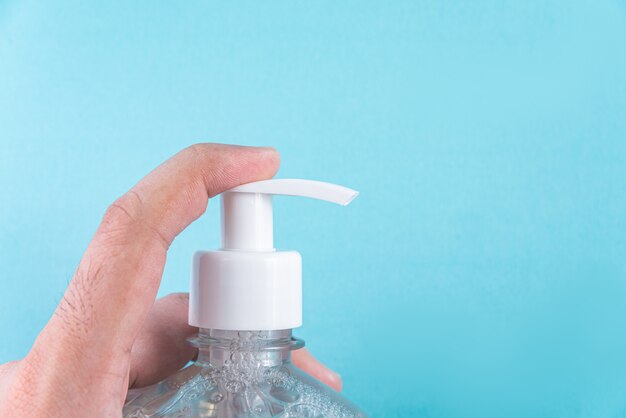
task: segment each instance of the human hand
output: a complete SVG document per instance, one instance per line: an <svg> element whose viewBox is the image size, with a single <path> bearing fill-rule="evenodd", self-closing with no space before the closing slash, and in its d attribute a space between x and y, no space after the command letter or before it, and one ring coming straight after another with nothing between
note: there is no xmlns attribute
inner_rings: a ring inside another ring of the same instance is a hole
<svg viewBox="0 0 626 418"><path fill-rule="evenodd" d="M215 144L198 144L184 150L154 170L108 208L62 299L50 320L40 334L26 358L0 366L0 417L51 416L55 417L120 416L128 388L147 386L157 382L181 368L196 355L196 349L185 344L185 339L198 331L187 324L188 299L186 294L174 294L155 301L162 275L168 248L175 237L205 211L209 198L240 184L271 178L279 167L279 154L271 148L238 147ZM311 356L305 349L293 352L294 364L337 390L341 390L341 378Z"/></svg>

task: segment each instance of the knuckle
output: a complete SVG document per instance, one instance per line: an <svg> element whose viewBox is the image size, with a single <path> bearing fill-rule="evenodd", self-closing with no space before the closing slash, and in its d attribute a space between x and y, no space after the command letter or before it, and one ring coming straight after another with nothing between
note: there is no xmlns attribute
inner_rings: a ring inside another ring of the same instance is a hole
<svg viewBox="0 0 626 418"><path fill-rule="evenodd" d="M145 238L149 240L156 240L167 250L170 244L170 241L157 226L153 225L147 218L142 199L138 193L132 190L119 198L107 208L102 220L98 236L100 242L106 246L123 246L134 240Z"/></svg>
<svg viewBox="0 0 626 418"><path fill-rule="evenodd" d="M140 218L142 206L141 200L136 192L130 191L119 198L108 207L102 221L103 225L107 225L126 224L135 222Z"/></svg>
<svg viewBox="0 0 626 418"><path fill-rule="evenodd" d="M184 149L186 150L184 151L195 156L201 156L206 153L206 147L207 145L203 143L196 143Z"/></svg>
<svg viewBox="0 0 626 418"><path fill-rule="evenodd" d="M104 214L94 243L99 246L103 245L106 247L116 247L120 245L126 245L136 233L136 228L140 226L142 215L141 216L142 206L141 201L136 193L131 191L122 196L109 206Z"/></svg>

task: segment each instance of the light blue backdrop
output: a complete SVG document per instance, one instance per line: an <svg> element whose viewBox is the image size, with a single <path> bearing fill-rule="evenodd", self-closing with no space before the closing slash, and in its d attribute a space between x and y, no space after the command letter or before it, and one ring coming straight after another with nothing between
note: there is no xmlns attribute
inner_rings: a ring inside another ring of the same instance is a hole
<svg viewBox="0 0 626 418"><path fill-rule="evenodd" d="M284 159L279 176L327 180L354 187L363 193L352 207L341 208L319 202L284 198L275 204L277 245L303 253L305 284L305 327L298 331L315 354L344 375L346 395L374 416L626 417L626 3L622 0L557 1L233 2L197 1L40 2L0 0L0 335L0 362L23 356L51 314L108 204L164 159L193 142L206 140L278 147ZM206 215L176 239L169 256L160 294L186 290L192 251L218 246L218 206L213 204Z"/></svg>

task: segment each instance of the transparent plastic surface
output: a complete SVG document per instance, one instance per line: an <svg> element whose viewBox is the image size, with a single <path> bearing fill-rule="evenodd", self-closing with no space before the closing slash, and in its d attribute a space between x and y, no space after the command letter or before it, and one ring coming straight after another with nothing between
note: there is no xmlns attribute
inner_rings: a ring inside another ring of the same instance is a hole
<svg viewBox="0 0 626 418"><path fill-rule="evenodd" d="M198 359L194 363L155 385L129 392L122 415L127 418L150 417L280 417L284 418L299 417L333 418L338 417L366 417L364 413L332 389L297 369L290 361L290 351L302 347L304 342L291 338L291 330L269 331L239 331L201 330L198 336L189 341L199 349Z"/></svg>

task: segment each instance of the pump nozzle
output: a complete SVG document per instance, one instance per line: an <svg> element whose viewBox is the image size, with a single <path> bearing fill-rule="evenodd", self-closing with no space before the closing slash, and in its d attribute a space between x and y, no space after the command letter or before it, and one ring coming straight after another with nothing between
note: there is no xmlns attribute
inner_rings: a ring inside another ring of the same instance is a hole
<svg viewBox="0 0 626 418"><path fill-rule="evenodd" d="M284 195L306 197L330 202L346 206L358 195L358 191L334 184L317 181L298 179L275 179L255 182L236 187L223 193L222 198L222 249L227 250L262 251L273 251L273 238L272 195Z"/></svg>
<svg viewBox="0 0 626 418"><path fill-rule="evenodd" d="M233 188L222 194L222 249L217 251L201 251L195 254L191 283L189 309L189 324L197 327L224 330L279 330L299 327L302 321L301 255L295 251L275 251L273 245L272 195L290 195L324 200L346 206L357 196L358 192L338 185L316 181L295 179L279 179L255 182Z"/></svg>
<svg viewBox="0 0 626 418"><path fill-rule="evenodd" d="M346 206L358 195L357 191L338 185L330 183L318 181L301 179L273 179L254 182L235 187L225 193L237 192L242 193L255 193L275 195L283 195L307 197L315 199L322 200Z"/></svg>

